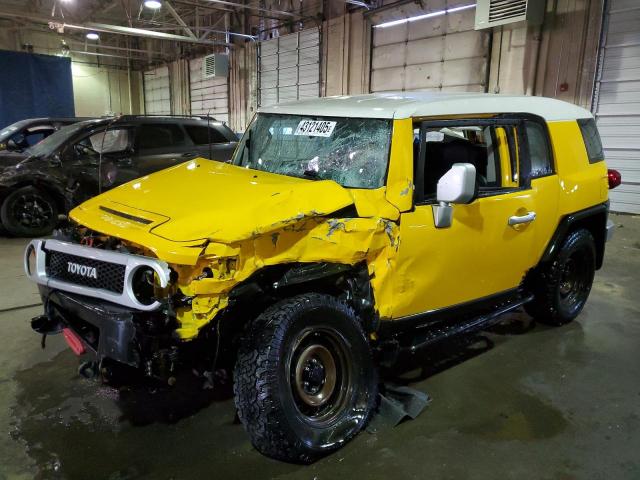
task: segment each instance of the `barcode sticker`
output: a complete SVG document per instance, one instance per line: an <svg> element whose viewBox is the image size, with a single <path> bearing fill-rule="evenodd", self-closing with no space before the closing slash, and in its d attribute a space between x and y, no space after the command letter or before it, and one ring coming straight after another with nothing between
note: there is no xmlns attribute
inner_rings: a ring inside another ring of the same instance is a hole
<svg viewBox="0 0 640 480"><path fill-rule="evenodd" d="M297 127L294 135L313 136L330 137L334 130L337 122L333 121L307 120L302 120Z"/></svg>

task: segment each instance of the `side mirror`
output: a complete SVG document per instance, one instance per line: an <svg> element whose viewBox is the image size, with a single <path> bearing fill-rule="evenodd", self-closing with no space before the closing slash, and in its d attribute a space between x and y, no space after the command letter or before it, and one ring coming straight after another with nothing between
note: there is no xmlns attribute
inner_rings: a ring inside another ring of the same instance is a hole
<svg viewBox="0 0 640 480"><path fill-rule="evenodd" d="M6 149L10 151L15 151L20 149L14 139L9 139L6 143Z"/></svg>
<svg viewBox="0 0 640 480"><path fill-rule="evenodd" d="M464 204L468 203L474 199L476 192L476 169L472 164L466 163L455 163L439 180L437 186L437 200L439 204L432 207L434 216L434 220L436 228L447 228L451 226L453 215L453 208L452 204Z"/></svg>

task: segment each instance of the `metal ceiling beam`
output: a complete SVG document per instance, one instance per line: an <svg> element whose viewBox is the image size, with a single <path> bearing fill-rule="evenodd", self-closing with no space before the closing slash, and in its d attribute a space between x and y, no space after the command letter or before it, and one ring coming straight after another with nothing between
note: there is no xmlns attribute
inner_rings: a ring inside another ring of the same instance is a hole
<svg viewBox="0 0 640 480"><path fill-rule="evenodd" d="M109 33L138 37L159 39L160 40L168 40L177 42L190 43L212 46L216 45L220 45L233 48L233 44L222 42L206 40L184 36L130 27L91 22L86 22L82 24L75 24L63 22L59 22L50 18L37 15L5 11L0 11L0 17L24 19L36 23L44 23L49 25L53 30L59 26L63 28Z"/></svg>
<svg viewBox="0 0 640 480"><path fill-rule="evenodd" d="M133 57L121 55L101 53L95 52L91 52L80 50L70 50L69 53L76 55L80 54L81 55L97 56L102 57L116 58L134 61L140 61L145 62L149 59L142 57L138 57L140 56Z"/></svg>
<svg viewBox="0 0 640 480"><path fill-rule="evenodd" d="M194 39L198 39L194 33L173 7L169 2L170 1L165 0L164 5L171 15L178 23L184 30L187 35Z"/></svg>
<svg viewBox="0 0 640 480"><path fill-rule="evenodd" d="M251 35L233 32L229 31L209 29L210 28L204 28L200 29L203 30L204 34L200 37L200 39L204 39L205 37L211 33L216 33L234 36L237 36L243 38L247 38L255 41L257 37Z"/></svg>
<svg viewBox="0 0 640 480"><path fill-rule="evenodd" d="M299 17L299 15L284 11L271 9L267 9L258 7L231 2L224 0L202 0L207 3L212 3L224 5L239 8L248 9L274 14L295 18Z"/></svg>

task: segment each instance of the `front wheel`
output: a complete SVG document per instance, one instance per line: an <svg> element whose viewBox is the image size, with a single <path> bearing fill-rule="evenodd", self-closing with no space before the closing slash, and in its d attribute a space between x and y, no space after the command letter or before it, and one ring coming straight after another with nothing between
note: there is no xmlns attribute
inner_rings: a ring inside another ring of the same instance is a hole
<svg viewBox="0 0 640 480"><path fill-rule="evenodd" d="M32 186L26 186L16 190L6 197L0 209L0 218L6 231L12 235L20 237L35 237L49 234L57 224L58 218L58 208L54 199L46 192Z"/></svg>
<svg viewBox="0 0 640 480"><path fill-rule="evenodd" d="M374 409L377 393L377 379L367 338L353 310L345 304L328 295L311 293L296 296L273 305L249 325L246 336L241 344L234 372L234 393L239 416L255 448L269 457L296 463L308 463L340 447L358 433L367 423Z"/></svg>
<svg viewBox="0 0 640 480"><path fill-rule="evenodd" d="M534 274L530 280L530 287L534 294L534 300L525 305L525 310L539 322L551 325L563 325L573 320L582 310L590 293L595 273L595 243L592 235L588 230L582 229L569 234L554 259L547 265Z"/></svg>

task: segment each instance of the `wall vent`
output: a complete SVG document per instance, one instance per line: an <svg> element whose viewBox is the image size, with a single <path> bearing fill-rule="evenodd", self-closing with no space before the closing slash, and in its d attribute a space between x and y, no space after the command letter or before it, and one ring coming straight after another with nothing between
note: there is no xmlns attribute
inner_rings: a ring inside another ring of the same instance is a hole
<svg viewBox="0 0 640 480"><path fill-rule="evenodd" d="M206 79L216 77L225 77L228 75L229 65L228 55L224 54L211 54L203 57L202 68L202 73L203 79Z"/></svg>
<svg viewBox="0 0 640 480"><path fill-rule="evenodd" d="M478 0L476 7L475 29L477 30L524 21L532 25L539 25L543 23L545 4L544 0Z"/></svg>

